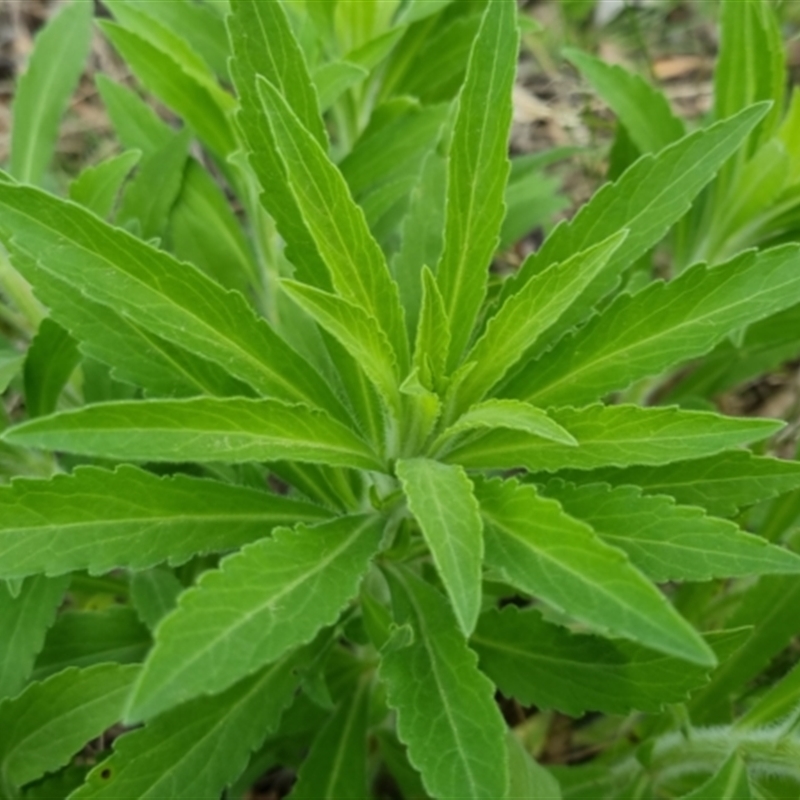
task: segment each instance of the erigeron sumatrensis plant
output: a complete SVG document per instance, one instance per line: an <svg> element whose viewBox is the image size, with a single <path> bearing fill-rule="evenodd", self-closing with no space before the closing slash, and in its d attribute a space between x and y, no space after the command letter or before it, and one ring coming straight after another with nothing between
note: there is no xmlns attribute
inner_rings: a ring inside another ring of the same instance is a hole
<svg viewBox="0 0 800 800"><path fill-rule="evenodd" d="M187 123L180 133L161 122L131 92L100 78L99 86L126 151L80 175L66 200L38 188L48 154L17 137L9 173L0 185L0 234L10 261L4 267L4 291L15 307L3 319L23 335L45 314L22 367L27 415L4 428L5 455L29 474L0 489L0 624L7 633L0 685L0 790L5 798L241 798L259 775L277 764L297 770L292 799L379 797L380 776L392 775L394 796L446 798L548 798L567 797L746 797L764 775L800 780L800 745L786 683L732 727L694 729L682 706L749 635L743 629L698 632L658 584L800 573L800 557L725 520L739 508L800 486L800 467L746 451L781 430L781 422L619 402L619 391L706 353L751 324L800 303L800 253L794 244L736 254L724 264L691 266L673 280L618 294L619 281L687 214L694 199L739 152L770 110L755 103L638 159L557 229L514 275L497 284L488 271L508 224L508 139L519 34L515 2L310 3L230 0L227 50L217 4L115 2L102 29L142 82ZM500 712L495 694L578 717L589 710L632 717L645 742L616 745L587 767L550 770L536 762ZM14 105L18 120L47 127L31 97L47 97L42 74L31 67ZM50 24L78 48L90 22L88 5L77 1ZM109 731L122 735L88 759L74 754ZM247 215L245 229L214 181L223 181ZM137 161L139 169L116 203L116 194ZM462 52L465 69L445 70ZM228 54L233 93L224 88ZM56 616L66 594L74 608Z"/></svg>

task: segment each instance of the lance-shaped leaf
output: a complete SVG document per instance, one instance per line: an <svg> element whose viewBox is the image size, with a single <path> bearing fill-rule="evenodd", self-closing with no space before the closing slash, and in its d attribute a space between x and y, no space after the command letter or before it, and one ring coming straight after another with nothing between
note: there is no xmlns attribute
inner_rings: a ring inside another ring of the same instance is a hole
<svg viewBox="0 0 800 800"><path fill-rule="evenodd" d="M717 773L695 791L683 796L684 800L706 800L711 797L717 800L752 800L753 795L745 762L738 753L733 753Z"/></svg>
<svg viewBox="0 0 800 800"><path fill-rule="evenodd" d="M262 393L293 401L302 401L336 410L342 406L325 381L254 312L239 294L227 292L200 271L107 224L85 209L32 188L0 184L0 204L4 242L12 240L38 264L35 272L26 271L24 263L18 266L34 285L52 279L67 283L93 300L135 320L136 325L216 363Z"/></svg>
<svg viewBox="0 0 800 800"><path fill-rule="evenodd" d="M740 730L747 730L751 731L777 722L797 709L800 692L800 664L796 664L791 671L776 683L748 709L746 713L736 721L736 728Z"/></svg>
<svg viewBox="0 0 800 800"><path fill-rule="evenodd" d="M746 253L730 262L710 269L701 264L668 283L656 282L634 296L623 295L609 308L574 334L566 337L504 387L504 393L542 405L580 404L597 400L613 390L624 389L639 379L656 374L671 366L704 354L731 333L800 301L800 249L793 244L759 253Z"/></svg>
<svg viewBox="0 0 800 800"><path fill-rule="evenodd" d="M0 699L13 696L24 686L33 668L36 656L42 648L48 628L52 625L58 608L63 601L68 582L65 578L50 579L43 576L36 576L23 581L17 592L13 592L6 582L0 582Z"/></svg>
<svg viewBox="0 0 800 800"><path fill-rule="evenodd" d="M286 174L289 187L318 250L329 271L334 288L345 299L362 308L377 320L394 349L401 372L405 373L408 366L408 342L397 285L392 279L384 255L369 230L362 210L353 200L343 177L320 144L305 128L285 100L271 84L261 78L259 82L259 91Z"/></svg>
<svg viewBox="0 0 800 800"><path fill-rule="evenodd" d="M660 151L685 135L685 126L682 120L675 116L665 95L641 77L615 64L609 64L582 51L570 48L564 53L568 60L575 65L617 116L638 150L643 153Z"/></svg>
<svg viewBox="0 0 800 800"><path fill-rule="evenodd" d="M706 458L672 463L659 466L616 469L602 469L591 473L567 471L559 475L567 481L607 482L617 487L635 483L647 494L665 494L671 496L680 504L701 506L716 516L733 516L737 510L800 488L800 464L794 461L756 456L747 451L723 453Z"/></svg>
<svg viewBox="0 0 800 800"><path fill-rule="evenodd" d="M63 766L84 746L120 720L124 702L139 669L137 665L104 664L83 670L73 669L66 670L40 683L31 684L21 695L0 705L0 774L13 786L19 787Z"/></svg>
<svg viewBox="0 0 800 800"><path fill-rule="evenodd" d="M102 218L106 218L112 211L119 192L127 176L140 160L142 154L141 150L132 149L83 170L69 187L69 198L84 206Z"/></svg>
<svg viewBox="0 0 800 800"><path fill-rule="evenodd" d="M60 325L46 317L40 325L39 329L28 350L24 368L25 400L26 409L30 417L39 416L53 412L56 408L58 399L70 376L81 359L75 341Z"/></svg>
<svg viewBox="0 0 800 800"><path fill-rule="evenodd" d="M177 608L158 626L155 645L129 702L128 719L144 719L199 695L220 692L265 664L276 660L293 647L308 642L319 629L334 622L347 602L357 593L359 583L378 548L385 522L377 516L355 516L336 519L311 528L279 529L271 538L248 546L222 562L219 569L204 573L195 588L182 594Z"/></svg>
<svg viewBox="0 0 800 800"><path fill-rule="evenodd" d="M494 701L492 683L477 669L477 658L469 648L444 597L431 587L408 572L391 572L392 597L398 623L413 627L413 641L404 647L391 649L382 656L379 675L386 687L388 704L396 710L398 736L407 745L409 761L421 774L426 789L434 797L465 797L488 800L503 798L508 784L505 724Z"/></svg>
<svg viewBox="0 0 800 800"><path fill-rule="evenodd" d="M634 565L655 582L665 582L673 580L705 581L714 578L736 577L763 574L800 574L800 557L785 549L770 544L761 537L746 533L732 522L707 516L702 508L676 505L672 498L664 496L643 496L640 488L632 486L612 488L605 484L573 485L554 480L546 486L545 493L559 502L567 513L586 522L607 542L626 552Z"/></svg>
<svg viewBox="0 0 800 800"><path fill-rule="evenodd" d="M554 471L571 468L585 470L606 466L664 464L675 460L697 458L766 438L780 430L785 423L761 419L743 419L724 417L713 413L684 411L676 408L646 408L630 405L610 406L594 405L582 409L562 408L548 410L549 416L571 434L578 442L577 447L547 440L517 431L497 430L466 441L447 454L447 460L471 468L509 468L523 466L531 470Z"/></svg>
<svg viewBox="0 0 800 800"><path fill-rule="evenodd" d="M715 664L713 653L697 632L673 608L662 593L633 567L623 552L604 543L588 525L567 515L555 501L541 497L533 486L523 485L513 480L480 483L475 489L485 521L486 561L516 587L541 599L563 612L602 631L609 631L667 654L706 666Z"/></svg>
<svg viewBox="0 0 800 800"><path fill-rule="evenodd" d="M505 212L504 197L510 165L507 154L512 108L511 94L516 70L518 39L515 4L510 0L496 0L488 4L471 51L465 82L458 99L458 107L449 156L444 248L437 269L437 280L443 296L452 332L449 364L451 368L457 365L467 344L486 291L489 265L496 249Z"/></svg>
<svg viewBox="0 0 800 800"><path fill-rule="evenodd" d="M450 327L442 297L433 275L429 268L423 265L421 273L421 284L422 288L418 324L416 332L413 363L424 385L432 389L443 384L446 373L446 362L450 339Z"/></svg>
<svg viewBox="0 0 800 800"><path fill-rule="evenodd" d="M163 102L187 122L197 133L204 143L222 162L236 150L236 140L228 112L233 102L232 98L220 90L215 91L213 87L185 69L179 61L179 55L161 48L150 38L145 38L120 25L104 20L98 23L105 34L142 83Z"/></svg>
<svg viewBox="0 0 800 800"><path fill-rule="evenodd" d="M509 605L501 611L492 610L482 616L470 643L479 655L481 668L507 697L513 697L525 706L535 705L543 709L555 709L577 718L590 710L613 714L626 714L633 710L658 712L667 704L684 702L690 692L703 686L708 680L710 669L622 640L613 641L596 636L574 634L562 627L544 621L536 609L521 610Z"/></svg>
<svg viewBox="0 0 800 800"><path fill-rule="evenodd" d="M516 277L508 282L505 293L515 292L533 276L551 264L564 261L576 252L587 249L622 229L629 229L629 236L611 259L608 265L583 292L570 309L548 335L548 341L556 341L562 333L589 315L598 300L614 288L621 272L661 240L666 233L689 209L692 201L726 161L735 153L768 110L766 104L759 104L703 130L695 132L656 154L642 157L625 172L619 180L600 189L575 217L557 227L536 254L528 258Z"/></svg>
<svg viewBox="0 0 800 800"><path fill-rule="evenodd" d="M131 732L116 740L113 754L102 762L89 774L83 787L70 796L70 800L116 800L120 798L173 798L177 800L218 800L225 787L231 784L244 769L252 751L256 749L267 735L276 729L285 708L291 703L300 680L297 657L290 656L245 679L221 694L211 697L200 697L159 716L144 727Z"/></svg>
<svg viewBox="0 0 800 800"><path fill-rule="evenodd" d="M509 730L506 736L509 760L509 790L507 796L508 800L538 800L543 797L552 800L561 800L562 796L558 781L543 767L537 763L517 736Z"/></svg>
<svg viewBox="0 0 800 800"><path fill-rule="evenodd" d="M43 647L36 659L32 679L42 680L69 667L88 667L98 664L113 662L122 664L137 663L143 660L152 643L149 631L140 621L134 609L127 606L114 605L99 611L84 611L68 610L59 614L55 622L47 633Z"/></svg>
<svg viewBox="0 0 800 800"><path fill-rule="evenodd" d="M466 377L458 394L458 408L463 409L482 398L535 343L542 333L555 323L606 264L627 237L627 231L622 231L597 245L568 259L563 264L555 264L539 275L534 276L518 293L508 298L501 308L489 321L484 333L465 359L465 363L476 362L476 366Z"/></svg>
<svg viewBox="0 0 800 800"><path fill-rule="evenodd" d="M50 309L52 318L77 339L82 353L111 367L114 378L143 388L150 396L191 396L202 394L217 396L251 396L254 392L248 385L234 378L219 364L209 361L151 332L109 306L91 300L78 289L42 270L31 256L11 245L13 264L36 286L36 294Z"/></svg>
<svg viewBox="0 0 800 800"><path fill-rule="evenodd" d="M99 574L121 567L140 571L161 562L178 564L197 554L233 549L267 535L273 527L302 521L317 522L331 515L320 507L262 491L181 475L162 478L131 466L121 466L114 472L81 466L70 475L59 475L50 480L17 480L10 486L0 487L0 577L13 578L44 572L50 576L83 569Z"/></svg>
<svg viewBox="0 0 800 800"><path fill-rule="evenodd" d="M483 548L482 521L473 492L473 485L462 468L420 458L398 461L396 469L408 501L409 508L419 524L451 602L461 630L468 636L473 630L480 610Z"/></svg>
<svg viewBox="0 0 800 800"><path fill-rule="evenodd" d="M122 460L177 462L226 462L295 460L368 469L380 469L380 463L364 441L349 429L321 412L272 400L194 398L181 400L115 402L90 406L30 421L3 432L4 440L23 446L57 450Z"/></svg>
<svg viewBox="0 0 800 800"><path fill-rule="evenodd" d="M90 49L92 28L92 4L79 0L65 7L48 23L37 37L27 69L19 82L12 107L11 149L9 171L12 176L23 183L40 183L52 157L55 148L60 120L77 85Z"/></svg>
<svg viewBox="0 0 800 800"><path fill-rule="evenodd" d="M298 282L284 280L280 285L294 301L341 343L371 380L389 407L395 411L399 412L398 378L396 362L391 345L377 320L362 308L337 296Z"/></svg>
<svg viewBox="0 0 800 800"><path fill-rule="evenodd" d="M529 404L513 400L501 399L491 399L473 406L442 434L441 439L447 439L467 431L485 429L504 429L520 431L567 445L576 446L578 443L568 431L551 419L547 412Z"/></svg>
<svg viewBox="0 0 800 800"><path fill-rule="evenodd" d="M281 3L256 0L232 0L227 21L234 58L230 61L231 73L240 102L237 120L249 150L249 163L263 190L260 199L263 206L275 220L277 228L287 244L287 257L297 269L297 278L327 290L331 286L330 278L286 180L286 174L257 89L258 76L262 76L278 88L305 128L323 147L327 140L324 126L317 107L317 96L300 47L294 36ZM311 4L312 10L322 4Z"/></svg>
<svg viewBox="0 0 800 800"><path fill-rule="evenodd" d="M353 692L345 696L314 739L307 756L298 770L297 781L289 796L290 800L360 800L369 796L367 776L367 736L369 721L369 711L370 689L368 681L362 680Z"/></svg>

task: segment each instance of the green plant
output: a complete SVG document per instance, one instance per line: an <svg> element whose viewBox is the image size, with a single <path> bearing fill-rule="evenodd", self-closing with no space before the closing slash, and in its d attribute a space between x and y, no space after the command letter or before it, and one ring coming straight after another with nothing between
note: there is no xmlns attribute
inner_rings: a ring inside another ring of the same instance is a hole
<svg viewBox="0 0 800 800"><path fill-rule="evenodd" d="M744 253L719 266L697 265L633 294L618 293L619 280L685 216L695 198L746 146L770 110L755 104L636 161L503 282L489 275L507 215L508 139L518 31L513 1L314 4L231 0L228 19L236 100L225 89L226 48L217 4L114 2L105 31L142 82L186 122L185 133L169 129L131 92L101 79L99 86L126 152L79 175L66 200L24 183L37 175L12 171L0 184L0 235L11 261L4 266L5 328L13 342L37 331L25 358L9 355L6 375L21 367L27 418L15 407L2 436L11 472L35 474L0 488L0 648L0 785L5 796L90 798L243 796L260 773L277 764L298 769L292 798L362 798L377 793L382 775L402 797L543 798L568 797L699 796L764 778L800 781L790 677L726 729L690 729L684 701L701 704L715 666L743 646L747 629L697 631L684 596L656 584L768 575L796 583L800 557L725 520L742 507L800 488L800 466L747 451L782 429L781 422L607 401L634 384L708 352L732 333L800 302L797 245ZM641 747L621 737L588 766L548 771L506 726L495 690L521 703L571 714L600 710L616 732L636 725ZM74 754L121 721L134 729L79 759ZM426 84L424 53L456 63ZM66 9L69 24L89 24L85 5ZM233 212L220 183L245 211L246 227ZM114 199L138 158L137 174ZM73 608L56 614L67 592Z"/></svg>

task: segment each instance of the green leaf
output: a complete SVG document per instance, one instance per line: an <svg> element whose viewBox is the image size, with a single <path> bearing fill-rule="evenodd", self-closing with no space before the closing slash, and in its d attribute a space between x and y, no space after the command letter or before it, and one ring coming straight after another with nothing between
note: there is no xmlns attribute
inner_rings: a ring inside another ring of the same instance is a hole
<svg viewBox="0 0 800 800"><path fill-rule="evenodd" d="M281 284L282 289L304 310L343 345L368 376L384 399L389 408L399 414L398 375L393 350L377 319L359 306L340 297L301 283L284 280Z"/></svg>
<svg viewBox="0 0 800 800"><path fill-rule="evenodd" d="M740 602L737 611L727 619L726 624L732 627L752 626L750 637L733 655L722 661L709 684L694 698L690 708L692 720L700 724L710 724L729 721L731 716L731 697L757 676L775 656L783 650L800 630L800 620L795 612L800 602L800 579L796 576L765 576L740 596Z"/></svg>
<svg viewBox="0 0 800 800"><path fill-rule="evenodd" d="M276 660L293 647L308 642L319 629L334 622L347 602L357 593L359 583L380 542L385 522L378 516L356 516L336 519L310 528L301 525L294 529L278 529L271 538L247 546L222 562L220 568L203 574L196 587L182 594L177 609L159 625L155 645L130 700L126 716L130 719L144 719L198 695L219 692L264 664Z"/></svg>
<svg viewBox="0 0 800 800"><path fill-rule="evenodd" d="M380 462L365 443L350 430L323 413L299 405L295 406L272 400L194 398L189 400L137 401L98 404L27 422L5 431L2 438L17 445L64 451L122 460L181 462L196 461L212 462L271 461L287 459L367 469L380 469Z"/></svg>
<svg viewBox="0 0 800 800"><path fill-rule="evenodd" d="M57 610L63 601L68 581L64 578L50 579L43 576L35 576L23 582L18 593L12 593L9 585L5 582L0 583L0 699L14 696L22 689L31 673L36 656L42 648L47 630L53 623Z"/></svg>
<svg viewBox="0 0 800 800"><path fill-rule="evenodd" d="M516 276L507 283L505 294L513 292L551 264L560 262L601 242L622 229L629 229L629 236L614 254L608 265L582 293L548 338L551 342L588 315L600 299L613 289L623 271L662 239L669 229L689 210L691 202L722 166L739 148L767 111L766 105L762 104L745 110L730 119L689 135L655 155L645 155L625 172L619 180L600 189L572 219L559 225L534 255L528 258Z"/></svg>
<svg viewBox="0 0 800 800"><path fill-rule="evenodd" d="M284 710L292 701L299 682L297 657L292 656L271 665L216 696L199 698L164 713L141 728L128 733L115 741L113 754L98 765L89 775L84 786L70 796L70 800L116 800L123 798L190 800L218 800L225 787L234 781L244 769L252 751L277 727Z"/></svg>
<svg viewBox="0 0 800 800"><path fill-rule="evenodd" d="M555 501L541 497L533 486L522 485L513 480L495 480L478 484L476 492L485 522L486 561L514 585L573 617L602 631L609 631L667 654L706 666L715 664L713 653L692 627L672 607L662 593L636 570L623 552L604 543L588 525L567 515Z"/></svg>
<svg viewBox="0 0 800 800"><path fill-rule="evenodd" d="M443 385L446 373L446 361L450 338L450 327L443 300L433 275L428 266L423 266L420 274L422 289L413 358L413 364L423 384L432 390Z"/></svg>
<svg viewBox="0 0 800 800"><path fill-rule="evenodd" d="M293 35L281 3L255 0L234 0L227 22L234 57L231 63L231 72L240 104L237 121L247 143L250 165L263 191L260 197L262 205L274 219L278 231L286 242L286 256L296 269L298 279L325 289L331 287L329 275L287 182L286 173L258 92L259 75L265 78L273 85L278 87L306 130L324 147L327 142L325 128L319 113L317 97L300 46ZM315 9L320 4L310 4Z"/></svg>
<svg viewBox="0 0 800 800"><path fill-rule="evenodd" d="M85 611L67 610L59 615L45 637L44 645L36 659L34 670L31 677L35 680L42 680L69 667L86 667L109 662L124 664L141 662L152 644L148 629L140 622L134 610L130 607L114 605L99 611Z"/></svg>
<svg viewBox="0 0 800 800"><path fill-rule="evenodd" d="M707 516L702 508L676 505L673 499L665 496L643 496L639 487L629 486L612 488L604 484L576 486L553 480L545 489L545 493L559 502L567 513L586 522L608 543L626 552L634 565L656 583L676 580L705 581L710 579L765 574L792 574L800 572L800 557L785 549L771 545L763 538L746 533L732 522Z"/></svg>
<svg viewBox="0 0 800 800"><path fill-rule="evenodd" d="M207 84L186 70L173 55L159 48L156 43L118 25L105 20L98 23L101 29L144 86L181 117L197 134L204 143L218 158L222 166L237 147L232 125L227 113L231 106L220 98L224 93L212 91Z"/></svg>
<svg viewBox="0 0 800 800"><path fill-rule="evenodd" d="M48 318L44 318L32 342L27 354L24 370L25 404L28 414L31 418L51 413L56 409L58 399L73 371L81 359L75 341L60 325Z"/></svg>
<svg viewBox="0 0 800 800"><path fill-rule="evenodd" d="M422 272L425 265L436 264L441 254L444 220L447 161L436 151L431 151L421 168L417 184L409 195L409 208L401 230L401 244L392 261L392 270L398 285L410 338L418 328L418 317L424 305ZM449 342L442 359L446 361ZM444 326L448 323L446 319L438 325ZM430 282L431 275L426 281Z"/></svg>
<svg viewBox="0 0 800 800"><path fill-rule="evenodd" d="M106 160L95 166L88 167L69 185L69 199L82 205L102 218L106 218L111 214L121 187L132 169L136 166L143 154L140 150L132 149Z"/></svg>
<svg viewBox="0 0 800 800"><path fill-rule="evenodd" d="M5 342L0 342L0 393L5 392L11 382L23 368L26 356L11 347L7 346Z"/></svg>
<svg viewBox="0 0 800 800"><path fill-rule="evenodd" d="M147 626L150 630L154 630L161 619L176 607L178 597L185 587L170 569L162 568L155 568L135 573L130 578L130 591L131 601L135 608L138 616Z"/></svg>
<svg viewBox="0 0 800 800"><path fill-rule="evenodd" d="M444 597L431 587L408 572L392 571L391 576L392 597L398 623L413 626L414 640L405 647L383 654L378 674L386 687L388 703L397 713L398 737L407 745L409 761L421 774L426 790L434 797L465 797L489 800L505 797L508 784L505 724L494 701L492 684L477 668L475 655L469 648Z"/></svg>
<svg viewBox="0 0 800 800"><path fill-rule="evenodd" d="M111 367L115 378L143 388L150 396L190 396L207 393L214 396L253 395L251 388L229 375L222 366L195 355L185 349L150 332L108 306L91 300L79 290L40 269L33 258L12 246L14 265L36 285L36 293L50 309L53 319L69 331L78 341L82 353Z"/></svg>
<svg viewBox="0 0 800 800"><path fill-rule="evenodd" d="M63 8L44 28L36 38L34 48L26 71L19 82L12 106L11 152L9 166L9 173L21 183L40 183L53 155L58 134L60 120L67 108L71 96L77 85L90 49L92 28L93 3L83 0L74 0L71 4Z"/></svg>
<svg viewBox="0 0 800 800"><path fill-rule="evenodd" d="M359 84L369 75L369 71L364 67L346 60L339 60L320 65L314 70L313 81L319 96L319 107L320 113L327 112L341 96L345 92Z"/></svg>
<svg viewBox="0 0 800 800"><path fill-rule="evenodd" d="M562 795L558 782L545 768L539 765L527 751L517 736L508 730L506 738L509 760L509 774L510 780L507 798L511 800L561 800Z"/></svg>
<svg viewBox="0 0 800 800"><path fill-rule="evenodd" d="M43 682L30 685L21 695L0 705L0 763L4 780L19 787L63 766L84 746L120 720L125 698L139 670L138 666L109 664L96 666L84 670L68 669Z"/></svg>
<svg viewBox="0 0 800 800"><path fill-rule="evenodd" d="M154 109L131 89L98 72L95 82L108 115L118 138L126 148L139 150L148 155L167 144L174 135L174 131L170 125L161 119Z"/></svg>
<svg viewBox="0 0 800 800"><path fill-rule="evenodd" d="M450 438L466 431L484 429L504 429L521 431L537 437L548 439L565 445L576 446L578 443L570 433L551 419L546 412L529 404L513 400L499 399L491 399L472 407L441 435L441 439Z"/></svg>
<svg viewBox="0 0 800 800"><path fill-rule="evenodd" d="M485 298L489 265L496 248L505 211L503 201L509 169L507 151L512 112L511 93L515 75L519 34L516 23L516 6L511 0L495 0L488 5L471 51L466 80L460 94L449 157L444 248L437 269L437 279L451 326L452 338L448 364L452 368L458 364L470 337L479 310Z"/></svg>
<svg viewBox="0 0 800 800"><path fill-rule="evenodd" d="M648 494L668 494L681 504L701 506L716 516L733 516L737 510L800 488L800 464L793 461L755 456L748 452L730 452L704 458L651 467L639 466L627 469L603 469L589 474L565 472L559 475L567 480L607 482L615 486L637 484Z"/></svg>
<svg viewBox="0 0 800 800"><path fill-rule="evenodd" d="M426 159L436 146L449 115L450 109L446 104L422 107L406 98L399 98L380 107L373 113L370 123L347 156L341 162L340 169L355 199L363 205L367 197L381 186L396 183L411 176L420 175Z"/></svg>
<svg viewBox="0 0 800 800"><path fill-rule="evenodd" d="M17 265L34 279L66 281L92 299L134 319L138 325L225 367L232 374L254 385L257 390L289 400L299 400L342 408L331 389L262 319L257 318L241 296L224 290L193 267L151 247L119 229L111 227L86 210L31 188L0 185L0 205L6 243L11 239L38 259L37 275Z"/></svg>
<svg viewBox="0 0 800 800"><path fill-rule="evenodd" d="M750 785L746 763L738 754L734 753L727 759L725 763L715 775L695 791L683 796L687 800L707 800L712 797L716 800L752 800L753 796Z"/></svg>
<svg viewBox="0 0 800 800"><path fill-rule="evenodd" d="M167 236L171 251L181 260L190 262L212 277L225 287L246 291L248 282L257 283L251 247L228 201L217 182L196 160L190 159L183 174L182 186L171 211Z"/></svg>
<svg viewBox="0 0 800 800"><path fill-rule="evenodd" d="M260 94L287 177L289 187L318 250L329 271L331 281L337 293L375 318L393 346L401 372L406 373L408 365L408 343L397 286L392 279L384 256L368 229L363 212L352 199L344 179L321 146L305 128L284 99L273 86L262 79L259 83Z"/></svg>
<svg viewBox="0 0 800 800"><path fill-rule="evenodd" d="M367 740L370 694L368 681L362 679L354 692L344 697L314 739L308 754L298 770L297 781L288 797L292 800L362 800L368 796L367 769Z"/></svg>
<svg viewBox="0 0 800 800"><path fill-rule="evenodd" d="M579 50L569 48L563 53L569 61L575 65L616 115L641 153L648 153L660 151L685 135L685 126L682 120L675 116L665 95L641 77L617 65L607 63Z"/></svg>
<svg viewBox="0 0 800 800"><path fill-rule="evenodd" d="M543 709L554 709L574 717L593 711L624 715L634 710L656 713L666 705L685 701L691 692L703 686L707 681L711 670L630 642L574 633L562 627L544 621L536 608L521 610L510 605L500 611L492 610L481 616L471 644L479 655L481 668L506 696L515 698L525 706L534 705Z"/></svg>
<svg viewBox="0 0 800 800"><path fill-rule="evenodd" d="M463 469L422 458L397 461L396 471L405 492L410 510L417 519L452 605L461 630L467 636L473 631L480 611L483 549L483 524L473 492L473 486Z"/></svg>
<svg viewBox="0 0 800 800"><path fill-rule="evenodd" d="M118 225L131 229L131 223L136 221L138 234L146 241L160 237L166 228L170 212L181 189L191 138L189 129L185 129L180 133L175 135L162 147L145 157L136 175L126 188L116 219Z"/></svg>
<svg viewBox="0 0 800 800"><path fill-rule="evenodd" d="M736 728L740 730L752 730L776 723L797 709L800 696L800 664L796 664L790 672L770 687L768 691L756 701L754 705L741 717L736 721Z"/></svg>
<svg viewBox="0 0 800 800"><path fill-rule="evenodd" d="M564 408L550 409L548 415L576 439L578 446L563 444L511 430L497 430L469 439L449 452L445 460L471 468L509 468L523 466L530 470L551 472L564 469L588 470L602 466L657 465L683 459L699 458L766 438L782 428L783 423L770 420L724 417L713 413L685 411L674 408L646 408L630 405L607 406L594 405L580 409Z"/></svg>
<svg viewBox="0 0 800 800"><path fill-rule="evenodd" d="M773 105L768 115L751 137L750 154L754 150L757 141L766 142L775 132L783 114L786 77L786 57L779 23L770 5L762 0L749 3L740 3L735 0L726 0L721 4L720 25L721 29L719 53L714 78L715 116L720 119L730 116L758 101L772 101Z"/></svg>
<svg viewBox="0 0 800 800"><path fill-rule="evenodd" d="M628 232L622 231L597 245L568 259L562 264L556 264L532 278L515 294L508 298L499 310L488 322L485 331L465 359L465 363L476 362L475 368L466 377L458 394L458 408L462 410L479 400L501 380L511 367L518 362L548 328L554 325L586 287L604 268L609 260L626 239Z"/></svg>
<svg viewBox="0 0 800 800"><path fill-rule="evenodd" d="M800 252L796 246L788 245L759 253L746 253L729 263L710 269L700 264L669 283L655 282L634 296L622 295L605 311L571 336L566 337L508 384L503 392L541 405L580 404L599 399L613 390L624 389L639 379L657 374L672 365L702 355L731 333L800 301Z"/></svg>
<svg viewBox="0 0 800 800"><path fill-rule="evenodd" d="M98 575L120 567L142 570L161 562L179 564L194 555L233 549L266 535L272 527L301 521L314 522L326 519L330 514L320 507L266 492L182 475L161 478L126 464L113 472L82 466L70 475L59 475L48 481L18 479L10 486L0 487L0 574L4 577L19 577L42 572L51 575L82 569Z"/></svg>

